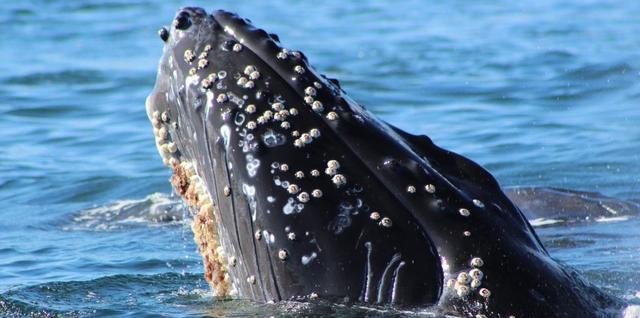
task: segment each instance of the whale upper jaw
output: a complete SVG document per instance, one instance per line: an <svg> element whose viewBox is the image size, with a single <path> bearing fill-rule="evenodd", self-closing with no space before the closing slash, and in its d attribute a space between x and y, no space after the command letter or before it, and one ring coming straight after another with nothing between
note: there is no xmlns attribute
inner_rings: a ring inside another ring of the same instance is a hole
<svg viewBox="0 0 640 318"><path fill-rule="evenodd" d="M381 121L348 97L336 81L325 77L311 67L302 53L280 47L278 37L253 26L250 22L226 11L216 11L210 15L200 8L182 8L170 28L159 31L165 45L154 90L147 99L146 106L163 162L173 169L172 184L196 213L192 228L205 264L205 276L218 295L236 295L262 301L323 297L331 300L408 307L438 305L446 311L472 315L528 317L532 312L539 316L566 316L599 317L605 305L615 306L620 304L584 282L575 273L551 259L523 215L502 192L494 177L472 161L434 145L427 137L411 135Z"/></svg>

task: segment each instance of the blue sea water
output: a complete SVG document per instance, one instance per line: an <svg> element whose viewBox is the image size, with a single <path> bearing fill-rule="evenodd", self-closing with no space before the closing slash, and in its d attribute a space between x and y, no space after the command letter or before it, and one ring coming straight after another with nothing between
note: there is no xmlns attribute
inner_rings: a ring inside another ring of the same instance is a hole
<svg viewBox="0 0 640 318"><path fill-rule="evenodd" d="M207 9L224 8L251 19L258 26L277 34L287 47L303 50L319 71L340 79L344 90L380 117L410 132L427 134L439 145L468 156L490 170L504 187L539 186L591 191L626 200L640 199L640 2L604 0L476 1L284 1L158 1L128 0L89 1L43 0L27 1L0 0L0 18L3 34L0 44L0 316L13 317L158 317L419 315L415 313L383 312L321 304L262 305L240 300L213 299L202 277L202 264L191 237L186 210L172 197L168 171L161 163L155 149L153 135L144 110L144 99L152 88L162 44L155 32L160 26L169 24L178 7L196 4ZM590 222L538 228L538 232L554 257L577 268L592 282L633 303L640 303L640 219L635 217L615 222Z"/></svg>

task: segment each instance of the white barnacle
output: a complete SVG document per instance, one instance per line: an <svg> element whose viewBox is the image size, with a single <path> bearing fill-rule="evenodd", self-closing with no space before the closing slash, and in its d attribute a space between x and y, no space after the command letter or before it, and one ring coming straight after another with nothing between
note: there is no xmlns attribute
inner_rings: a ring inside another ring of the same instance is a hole
<svg viewBox="0 0 640 318"><path fill-rule="evenodd" d="M471 281L471 279L468 273L464 272L462 272L458 274L456 281L460 284L466 285L467 284Z"/></svg>
<svg viewBox="0 0 640 318"><path fill-rule="evenodd" d="M337 169L331 167L327 167L325 170L325 174L330 175L328 176L333 176L337 174Z"/></svg>
<svg viewBox="0 0 640 318"><path fill-rule="evenodd" d="M289 189L287 189L290 194L295 194L299 192L299 187L295 184L290 184L288 188Z"/></svg>
<svg viewBox="0 0 640 318"><path fill-rule="evenodd" d="M436 189L434 185L432 184L426 184L428 185L424 185L426 186L424 187L427 192L432 194L435 193Z"/></svg>
<svg viewBox="0 0 640 318"><path fill-rule="evenodd" d="M297 197L300 202L304 203L308 202L310 198L308 193L306 192L301 192Z"/></svg>
<svg viewBox="0 0 640 318"><path fill-rule="evenodd" d="M225 196L227 197L230 196L231 192L231 188L229 186L225 186L223 190L224 197Z"/></svg>
<svg viewBox="0 0 640 318"><path fill-rule="evenodd" d="M477 199L473 199L473 201L474 205L480 208L484 208L485 206L483 202Z"/></svg>
<svg viewBox="0 0 640 318"><path fill-rule="evenodd" d="M314 189L312 192L312 196L316 198L321 198L323 194L323 192L319 189Z"/></svg>
<svg viewBox="0 0 640 318"><path fill-rule="evenodd" d="M306 87L304 92L306 93L304 94L311 96L315 96L316 94L316 89L314 87L308 86L310 87Z"/></svg>
<svg viewBox="0 0 640 318"><path fill-rule="evenodd" d="M242 49L242 45L238 43L237 43L235 44L234 44L233 48L232 48L234 52L240 52Z"/></svg>
<svg viewBox="0 0 640 318"><path fill-rule="evenodd" d="M470 291L470 289L468 286L464 285L459 285L455 287L457 294L460 297L464 297L468 295Z"/></svg>
<svg viewBox="0 0 640 318"><path fill-rule="evenodd" d="M263 114L262 116L266 118L264 119L271 120L269 119L273 118L273 112L270 110L266 110Z"/></svg>
<svg viewBox="0 0 640 318"><path fill-rule="evenodd" d="M280 111L284 109L284 105L282 103L278 102L274 103L271 106L274 111Z"/></svg>
<svg viewBox="0 0 640 318"><path fill-rule="evenodd" d="M195 67L193 67L189 69L189 75L193 76L194 75L198 72L197 71Z"/></svg>
<svg viewBox="0 0 640 318"><path fill-rule="evenodd" d="M154 128L156 129L160 127L161 125L161 124L160 120L159 120L155 118L154 117L151 121Z"/></svg>
<svg viewBox="0 0 640 318"><path fill-rule="evenodd" d="M392 226L392 221L391 219L387 217L383 217L380 222L380 225L388 228Z"/></svg>
<svg viewBox="0 0 640 318"><path fill-rule="evenodd" d="M267 118L266 120L264 116L260 116L256 119L258 124L263 124L267 122Z"/></svg>
<svg viewBox="0 0 640 318"><path fill-rule="evenodd" d="M220 103L226 102L228 99L227 95L224 93L222 93L218 95L216 99L217 102Z"/></svg>
<svg viewBox="0 0 640 318"><path fill-rule="evenodd" d="M206 59L208 55L208 52L207 51L203 51L203 53L202 51L198 57L200 59Z"/></svg>
<svg viewBox="0 0 640 318"><path fill-rule="evenodd" d="M304 133L300 136L300 140L306 144L307 144L311 143L312 139L312 138L309 133Z"/></svg>
<svg viewBox="0 0 640 318"><path fill-rule="evenodd" d="M315 83L313 83L316 88L318 89L322 88L322 86L319 82L315 81L313 82Z"/></svg>
<svg viewBox="0 0 640 318"><path fill-rule="evenodd" d="M289 129L291 125L290 124L288 121L284 121L280 124L281 128L285 129Z"/></svg>
<svg viewBox="0 0 640 318"><path fill-rule="evenodd" d="M289 111L285 109L281 109L283 110L278 111L279 114L285 118L288 116L289 116Z"/></svg>
<svg viewBox="0 0 640 318"><path fill-rule="evenodd" d="M480 287L482 283L482 281L478 279L473 279L470 284L470 287L475 288L473 289Z"/></svg>
<svg viewBox="0 0 640 318"><path fill-rule="evenodd" d="M237 80L236 84L239 86L243 87L248 81L249 80L245 77L241 77Z"/></svg>
<svg viewBox="0 0 640 318"><path fill-rule="evenodd" d="M412 194L416 192L416 190L415 186L411 185L407 186L406 190L408 193L412 193Z"/></svg>
<svg viewBox="0 0 640 318"><path fill-rule="evenodd" d="M327 119L331 121L337 120L338 119L338 115L337 113L332 111L333 112L329 112L326 116Z"/></svg>
<svg viewBox="0 0 640 318"><path fill-rule="evenodd" d="M471 236L471 232L467 230L468 231L464 231L463 234L465 237L469 237Z"/></svg>
<svg viewBox="0 0 640 318"><path fill-rule="evenodd" d="M253 275L252 275L247 278L247 282L250 284L255 284L256 280L255 276Z"/></svg>
<svg viewBox="0 0 640 318"><path fill-rule="evenodd" d="M300 148L304 146L305 144L302 140L298 139L295 139L294 142L294 146Z"/></svg>
<svg viewBox="0 0 640 318"><path fill-rule="evenodd" d="M300 65L297 65L294 67L294 71L299 74L303 74L305 73L305 69Z"/></svg>
<svg viewBox="0 0 640 318"><path fill-rule="evenodd" d="M317 112L322 112L324 109L322 102L315 100L312 104L312 109Z"/></svg>
<svg viewBox="0 0 640 318"><path fill-rule="evenodd" d="M171 142L167 144L167 149L169 153L175 153L177 151L177 147L175 143L173 142Z"/></svg>
<svg viewBox="0 0 640 318"><path fill-rule="evenodd" d="M237 261L236 257L232 256L230 258L229 256L228 262L230 265L235 267L237 265Z"/></svg>
<svg viewBox="0 0 640 318"><path fill-rule="evenodd" d="M482 271L476 268L473 269L469 271L469 276L470 276L475 279L482 280L483 276L484 275Z"/></svg>
<svg viewBox="0 0 640 318"><path fill-rule="evenodd" d="M258 71L254 71L249 74L249 77L251 80L255 80L259 78L260 77L260 73Z"/></svg>
<svg viewBox="0 0 640 318"><path fill-rule="evenodd" d="M254 238L257 240L261 240L262 236L262 232L259 230L257 230L254 234Z"/></svg>
<svg viewBox="0 0 640 318"><path fill-rule="evenodd" d="M308 104L312 104L314 101L313 97L309 96L305 96L304 99L305 103Z"/></svg>
<svg viewBox="0 0 640 318"><path fill-rule="evenodd" d="M316 177L320 176L320 172L318 170L314 169L310 171L311 176Z"/></svg>
<svg viewBox="0 0 640 318"><path fill-rule="evenodd" d="M208 60L206 59L200 59L198 62L198 69L204 69L208 64Z"/></svg>
<svg viewBox="0 0 640 318"><path fill-rule="evenodd" d="M257 126L256 122L254 121L248 121L246 125L247 129L252 130L256 128Z"/></svg>
<svg viewBox="0 0 640 318"><path fill-rule="evenodd" d="M291 132L292 137L296 137L296 138L300 136L300 135L299 131L295 130Z"/></svg>
<svg viewBox="0 0 640 318"><path fill-rule="evenodd" d="M205 45L205 46L203 50L206 52L210 51L212 48L213 47L209 44Z"/></svg>
<svg viewBox="0 0 640 318"><path fill-rule="evenodd" d="M338 161L332 159L327 162L327 167L329 168L336 169L340 168L340 165Z"/></svg>
<svg viewBox="0 0 640 318"><path fill-rule="evenodd" d="M167 139L168 135L168 132L166 128L165 127L161 127L158 131L158 137L164 140Z"/></svg>
<svg viewBox="0 0 640 318"><path fill-rule="evenodd" d="M287 49L283 49L283 51L277 53L276 57L279 59L283 60L287 58L288 54L284 51Z"/></svg>
<svg viewBox="0 0 640 318"><path fill-rule="evenodd" d="M249 65L245 67L244 72L245 75L249 75L253 72L258 70L257 69L256 67L252 65Z"/></svg>
<svg viewBox="0 0 640 318"><path fill-rule="evenodd" d="M459 210L459 214L462 216L466 217L470 216L470 211L468 209L464 208L460 208Z"/></svg>
<svg viewBox="0 0 640 318"><path fill-rule="evenodd" d="M381 216L379 212L375 212L375 211L371 213L369 217L370 217L371 220L377 221L379 220Z"/></svg>
<svg viewBox="0 0 640 318"><path fill-rule="evenodd" d="M296 173L295 171L295 176L297 179L301 179L304 178L304 172L302 171L297 171Z"/></svg>
<svg viewBox="0 0 640 318"><path fill-rule="evenodd" d="M482 259L478 257L475 257L471 259L470 264L472 267L479 268L483 266L484 265L484 261Z"/></svg>
<svg viewBox="0 0 640 318"><path fill-rule="evenodd" d="M216 81L218 77L219 76L215 73L212 73L207 76L207 80L208 80L212 83Z"/></svg>
<svg viewBox="0 0 640 318"><path fill-rule="evenodd" d="M189 63L193 61L195 57L195 54L189 49L188 49L184 51L184 58L185 62Z"/></svg>
<svg viewBox="0 0 640 318"><path fill-rule="evenodd" d="M345 184L346 184L347 181L345 176L341 174L337 174L333 176L332 181L337 187L339 187Z"/></svg>
<svg viewBox="0 0 640 318"><path fill-rule="evenodd" d="M204 79L201 81L201 85L203 89L208 89L212 87L212 82L208 79Z"/></svg>
<svg viewBox="0 0 640 318"><path fill-rule="evenodd" d="M248 81L244 84L244 88L245 88L249 89L254 88L255 85L253 81Z"/></svg>
<svg viewBox="0 0 640 318"><path fill-rule="evenodd" d="M250 104L246 106L245 110L248 114L252 114L256 112L256 106L254 104Z"/></svg>
<svg viewBox="0 0 640 318"><path fill-rule="evenodd" d="M316 128L312 128L309 132L310 135L314 138L319 138L321 134L320 135L320 130Z"/></svg>
<svg viewBox="0 0 640 318"><path fill-rule="evenodd" d="M277 121L282 121L284 118L281 114L280 112L276 112L273 116L274 120Z"/></svg>
<svg viewBox="0 0 640 318"><path fill-rule="evenodd" d="M280 165L280 170L284 172L288 171L289 169L289 168L288 164L284 164L284 163Z"/></svg>
<svg viewBox="0 0 640 318"><path fill-rule="evenodd" d="M290 108L289 110L289 114L292 116L294 116L298 115L298 110L295 108Z"/></svg>
<svg viewBox="0 0 640 318"><path fill-rule="evenodd" d="M296 239L296 234L293 232L291 232L287 234L287 238L290 240L292 240L292 241Z"/></svg>
<svg viewBox="0 0 640 318"><path fill-rule="evenodd" d="M491 293L489 289L485 288L481 288L478 293L479 293L479 295L485 298L489 298L491 295Z"/></svg>
<svg viewBox="0 0 640 318"><path fill-rule="evenodd" d="M166 122L165 123L169 122L169 113L167 111L163 111L165 112L162 112L161 117L162 122Z"/></svg>

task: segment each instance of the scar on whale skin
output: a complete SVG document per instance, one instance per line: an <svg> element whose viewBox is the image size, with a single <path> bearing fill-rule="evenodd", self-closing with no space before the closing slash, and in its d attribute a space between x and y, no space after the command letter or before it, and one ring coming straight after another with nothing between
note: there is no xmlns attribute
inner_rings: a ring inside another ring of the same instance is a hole
<svg viewBox="0 0 640 318"><path fill-rule="evenodd" d="M473 317L606 317L609 308L620 308L623 303L590 285L571 269L552 259L519 209L505 195L489 172L470 160L435 145L428 137L411 135L379 119L348 97L337 81L319 74L308 62L303 53L282 47L278 38L225 10L208 14L200 8L179 9L171 28L158 33L165 44L154 89L147 99L146 106L162 161L173 169L172 185L194 211L193 233L204 262L206 278L218 296L236 295L259 301L302 300L320 297L330 300L409 308L437 305L444 312Z"/></svg>

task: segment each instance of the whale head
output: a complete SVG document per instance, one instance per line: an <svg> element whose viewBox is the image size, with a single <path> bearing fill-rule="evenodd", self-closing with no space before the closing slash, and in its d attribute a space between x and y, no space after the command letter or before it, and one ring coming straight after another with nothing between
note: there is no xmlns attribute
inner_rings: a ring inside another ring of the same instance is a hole
<svg viewBox="0 0 640 318"><path fill-rule="evenodd" d="M346 95L337 81L316 72L303 53L280 46L278 37L252 25L250 21L225 11L206 12L198 7L179 10L170 28L162 28L158 33L165 44L154 89L147 99L146 108L163 162L174 171L170 182L195 213L192 229L205 265L205 276L217 295L236 295L260 301L301 300L319 297L335 301L406 307L439 305L449 311L468 315L527 316L534 302L536 314L553 316L564 309L559 301L589 313L595 298L581 296L587 286L572 272L551 259L521 212L512 204L489 173L470 160L434 145L428 137L412 135L381 121ZM557 286L578 286L576 290L563 290Z"/></svg>

